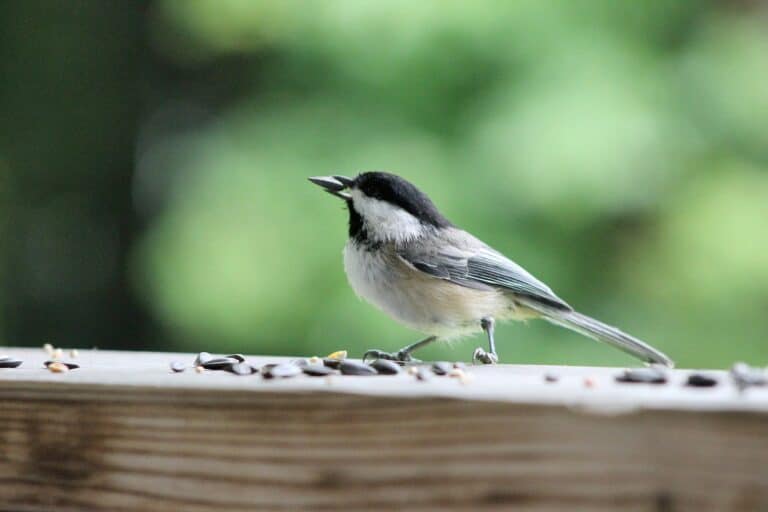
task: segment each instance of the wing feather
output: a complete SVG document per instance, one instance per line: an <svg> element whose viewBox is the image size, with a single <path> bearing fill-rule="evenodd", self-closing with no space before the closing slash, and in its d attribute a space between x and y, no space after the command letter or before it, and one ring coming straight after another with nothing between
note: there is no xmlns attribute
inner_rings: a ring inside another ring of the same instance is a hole
<svg viewBox="0 0 768 512"><path fill-rule="evenodd" d="M458 285L478 289L503 289L563 310L573 309L555 294L551 289L520 266L496 251L486 246L463 249L443 244L440 250L430 251L422 249L428 244L419 244L398 250L399 257L416 269L436 278L447 280Z"/></svg>

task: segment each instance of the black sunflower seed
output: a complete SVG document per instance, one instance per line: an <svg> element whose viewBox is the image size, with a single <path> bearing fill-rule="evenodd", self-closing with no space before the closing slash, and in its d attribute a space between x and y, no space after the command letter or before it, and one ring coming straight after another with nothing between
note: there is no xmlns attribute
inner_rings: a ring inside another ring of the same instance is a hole
<svg viewBox="0 0 768 512"><path fill-rule="evenodd" d="M327 367L335 369L339 369L342 360L333 358L324 358L323 360L323 364Z"/></svg>
<svg viewBox="0 0 768 512"><path fill-rule="evenodd" d="M79 364L59 361L50 360L44 361L44 365L47 369L47 367L54 363L59 363L63 364L68 367L69 370L77 369L81 366Z"/></svg>
<svg viewBox="0 0 768 512"><path fill-rule="evenodd" d="M653 367L647 368L626 369L623 374L616 377L616 382L629 383L641 383L662 384L667 382L667 375L663 370Z"/></svg>
<svg viewBox="0 0 768 512"><path fill-rule="evenodd" d="M186 365L182 362L178 361L174 361L169 364L170 368L173 372L178 373L185 371L186 367Z"/></svg>
<svg viewBox="0 0 768 512"><path fill-rule="evenodd" d="M241 362L231 358L215 358L199 365L204 368L210 370L226 370L234 363Z"/></svg>
<svg viewBox="0 0 768 512"><path fill-rule="evenodd" d="M369 365L345 359L340 363L339 368L342 374L345 375L368 376L377 374L377 370Z"/></svg>
<svg viewBox="0 0 768 512"><path fill-rule="evenodd" d="M282 363L270 367L266 370L262 369L262 374L264 378L290 378L299 374L303 371L299 366L289 363Z"/></svg>
<svg viewBox="0 0 768 512"><path fill-rule="evenodd" d="M393 375L401 373L401 367L395 362L383 359L376 359L369 365L373 368L380 374L385 375Z"/></svg>
<svg viewBox="0 0 768 512"><path fill-rule="evenodd" d="M15 359L9 357L2 360L0 360L0 368L15 368L19 366L23 363L23 361Z"/></svg>
<svg viewBox="0 0 768 512"><path fill-rule="evenodd" d="M689 375L686 382L686 386L697 387L713 387L718 384L718 380L715 378L709 375L699 373L695 373Z"/></svg>
<svg viewBox="0 0 768 512"><path fill-rule="evenodd" d="M453 369L453 364L446 362L434 362L431 368L434 374L441 376L446 375Z"/></svg>
<svg viewBox="0 0 768 512"><path fill-rule="evenodd" d="M300 368L306 375L313 376L324 376L333 374L336 372L333 369L325 366L317 365L310 365L308 364Z"/></svg>
<svg viewBox="0 0 768 512"><path fill-rule="evenodd" d="M225 370L238 375L250 375L254 373L254 368L249 364L243 361L231 363Z"/></svg>
<svg viewBox="0 0 768 512"><path fill-rule="evenodd" d="M550 373L546 373L548 374L545 374L544 379L545 381L551 383L558 382L559 380L559 376L555 374Z"/></svg>

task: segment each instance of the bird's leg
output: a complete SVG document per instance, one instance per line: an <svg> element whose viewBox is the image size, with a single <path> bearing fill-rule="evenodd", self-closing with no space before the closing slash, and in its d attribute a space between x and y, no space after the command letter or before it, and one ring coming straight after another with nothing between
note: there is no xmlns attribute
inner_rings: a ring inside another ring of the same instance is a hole
<svg viewBox="0 0 768 512"><path fill-rule="evenodd" d="M419 349L436 340L437 336L430 336L413 344L412 343L395 352L386 352L374 349L366 351L363 357L363 362L367 359L386 359L402 363L413 362L420 362L420 360L413 358L411 354L416 350Z"/></svg>
<svg viewBox="0 0 768 512"><path fill-rule="evenodd" d="M496 364L498 361L498 357L496 352L494 336L495 322L492 317L485 317L481 319L481 327L487 334L489 346L489 351L487 352L480 347L476 348L473 354L473 361L478 361L484 364Z"/></svg>

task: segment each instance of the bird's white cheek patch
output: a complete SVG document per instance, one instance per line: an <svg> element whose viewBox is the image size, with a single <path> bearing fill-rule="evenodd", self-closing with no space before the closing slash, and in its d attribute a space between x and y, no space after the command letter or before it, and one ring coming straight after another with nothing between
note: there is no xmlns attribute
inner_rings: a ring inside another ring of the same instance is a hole
<svg viewBox="0 0 768 512"><path fill-rule="evenodd" d="M379 240L401 242L416 238L423 234L424 227L418 219L406 211L387 202L365 196L359 190L353 190L352 194L354 205L362 217L366 227L370 234Z"/></svg>

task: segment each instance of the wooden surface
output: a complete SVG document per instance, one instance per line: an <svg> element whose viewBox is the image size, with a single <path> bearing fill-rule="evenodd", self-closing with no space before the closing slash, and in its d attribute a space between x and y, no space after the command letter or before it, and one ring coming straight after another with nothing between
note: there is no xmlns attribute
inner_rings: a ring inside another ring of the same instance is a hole
<svg viewBox="0 0 768 512"><path fill-rule="evenodd" d="M614 384L617 368L512 366L469 368L474 378L467 385L443 376L420 382L409 376L309 378L273 381L218 372L172 374L167 368L170 360L192 361L194 355L80 351L80 369L61 375L42 370L43 350L1 349L2 353L26 360L19 369L0 369L0 511L85 510L113 511L312 510L347 510L696 511L768 511L768 388L754 388L740 394L720 372L721 385L713 389L691 389L680 386L688 371L677 370L667 386ZM547 372L561 376L558 383L543 382ZM256 362L277 362L279 358L251 358ZM583 385L587 376L595 386Z"/></svg>

